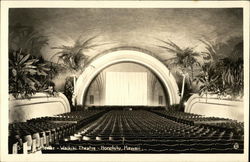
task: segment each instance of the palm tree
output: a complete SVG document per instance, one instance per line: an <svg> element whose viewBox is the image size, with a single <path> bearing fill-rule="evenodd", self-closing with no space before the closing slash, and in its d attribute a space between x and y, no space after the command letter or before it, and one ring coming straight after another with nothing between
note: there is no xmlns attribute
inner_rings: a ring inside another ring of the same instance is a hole
<svg viewBox="0 0 250 162"><path fill-rule="evenodd" d="M165 44L164 46L157 46L164 49L176 55L170 59L164 60L165 61L176 70L178 71L176 72L180 74L183 76L182 89L181 96L181 100L182 100L184 93L185 83L186 77L189 81L190 84L193 81L194 77L194 68L195 66L201 64L198 62L202 59L201 54L198 53L193 50L193 48L182 48L173 42L169 40L167 41L159 40ZM191 72L191 76L190 78L190 74Z"/></svg>
<svg viewBox="0 0 250 162"><path fill-rule="evenodd" d="M213 64L215 64L222 59L227 55L230 57L235 54L239 55L243 55L243 44L242 37L231 37L227 40L223 42L213 41L204 36L198 41L201 41L205 46L205 51L202 52L202 54L206 56L204 59L212 63ZM233 53L231 52L234 51Z"/></svg>
<svg viewBox="0 0 250 162"><path fill-rule="evenodd" d="M66 46L64 45L56 47L52 47L52 49L55 49L60 50L52 56L50 60L57 56L58 58L58 62L61 60L66 67L68 67L68 69L77 71L79 70L83 70L84 67L87 63L89 58L84 52L84 50L90 49L98 46L107 44L108 43L98 44L93 44L92 41L98 36L95 36L83 41L82 40L80 37L75 41L73 46Z"/></svg>
<svg viewBox="0 0 250 162"><path fill-rule="evenodd" d="M205 49L207 49L203 52L201 53L207 56L205 57L204 58L204 59L210 61L211 63L215 62L218 58L220 53L218 52L220 48L221 44L220 43L216 43L211 41L206 38L199 39L201 42L205 44Z"/></svg>

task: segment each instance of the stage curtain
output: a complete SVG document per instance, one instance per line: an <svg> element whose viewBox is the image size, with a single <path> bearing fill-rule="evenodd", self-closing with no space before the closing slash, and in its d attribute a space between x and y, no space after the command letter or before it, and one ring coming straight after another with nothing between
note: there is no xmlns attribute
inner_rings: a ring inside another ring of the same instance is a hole
<svg viewBox="0 0 250 162"><path fill-rule="evenodd" d="M147 105L147 73L145 72L107 72L106 75L106 105Z"/></svg>

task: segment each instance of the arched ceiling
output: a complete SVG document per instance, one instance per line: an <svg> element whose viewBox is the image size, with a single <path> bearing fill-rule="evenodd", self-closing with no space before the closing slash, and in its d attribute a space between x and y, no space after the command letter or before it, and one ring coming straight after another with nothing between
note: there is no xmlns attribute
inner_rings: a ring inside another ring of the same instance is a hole
<svg viewBox="0 0 250 162"><path fill-rule="evenodd" d="M195 47L196 51L204 49L204 45L198 39L204 36L216 41L224 41L231 37L242 37L243 31L242 26L243 22L242 18L243 10L238 8L143 8L138 9L134 8L73 8L62 9L48 8L24 8L9 9L9 24L13 25L19 22L25 25L32 26L40 32L49 37L49 45L42 50L45 59L49 59L56 51L50 48L63 45L73 45L74 42L80 35L86 39L92 36L99 35L95 42L98 43L108 42L109 44L88 50L83 52L88 55L93 56L105 50L119 46L135 46L152 51L165 59L173 56L157 46L162 44L156 39L171 40L182 47Z"/></svg>

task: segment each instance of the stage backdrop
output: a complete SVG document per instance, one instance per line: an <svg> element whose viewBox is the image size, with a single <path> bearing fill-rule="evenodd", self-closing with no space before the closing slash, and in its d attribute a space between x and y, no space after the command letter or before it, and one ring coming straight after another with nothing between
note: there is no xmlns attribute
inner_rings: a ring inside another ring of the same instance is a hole
<svg viewBox="0 0 250 162"><path fill-rule="evenodd" d="M148 69L143 66L133 63L126 62L122 63L116 64L106 68L98 74L89 87L86 97L85 102L85 106L102 106L114 104L119 105L129 104L134 105L139 105L139 101L143 105L147 104L147 106L166 106L168 102L163 91L162 86L156 76ZM128 93L128 84L130 84L130 90ZM111 75L117 73L117 76L111 76ZM110 83L106 83L108 78L109 82ZM119 75L120 79L116 78ZM105 75L109 75L109 78ZM160 102L160 97L161 99L162 102ZM130 95L127 94L130 93ZM131 97L134 96L134 98Z"/></svg>
<svg viewBox="0 0 250 162"><path fill-rule="evenodd" d="M106 105L147 105L147 73L145 72L107 72L106 75Z"/></svg>

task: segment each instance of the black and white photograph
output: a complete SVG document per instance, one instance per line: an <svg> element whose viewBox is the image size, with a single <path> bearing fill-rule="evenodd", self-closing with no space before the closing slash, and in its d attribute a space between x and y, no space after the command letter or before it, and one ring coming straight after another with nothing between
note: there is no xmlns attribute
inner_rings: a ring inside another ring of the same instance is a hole
<svg viewBox="0 0 250 162"><path fill-rule="evenodd" d="M64 1L24 2L6 1L1 4L1 129L1 153L6 161L26 161L30 158L39 157L32 161L42 161L52 157L59 157L58 161L91 161L93 157L97 161L167 161L238 161L248 161L249 93L249 3L245 1L216 2L185 2L181 3L155 2L108 2L94 1L90 2Z"/></svg>

